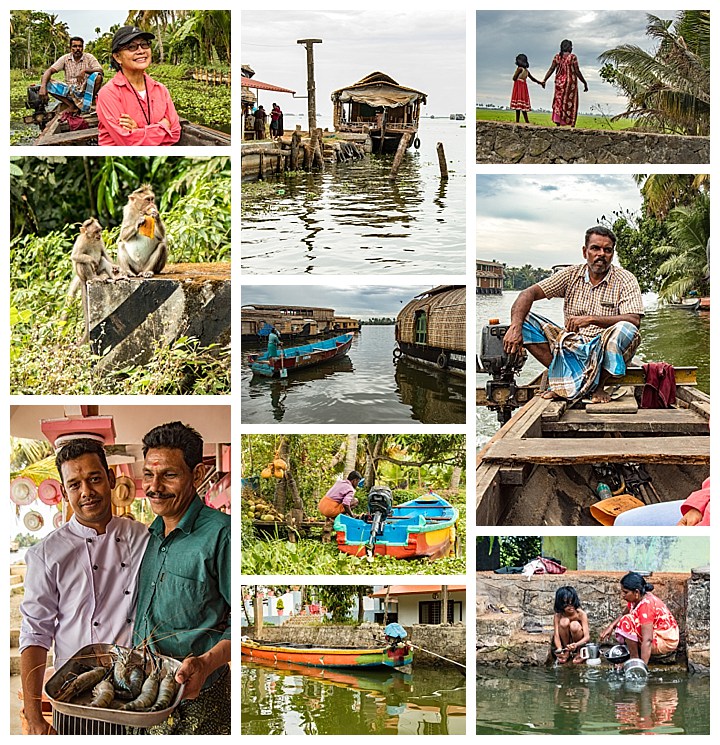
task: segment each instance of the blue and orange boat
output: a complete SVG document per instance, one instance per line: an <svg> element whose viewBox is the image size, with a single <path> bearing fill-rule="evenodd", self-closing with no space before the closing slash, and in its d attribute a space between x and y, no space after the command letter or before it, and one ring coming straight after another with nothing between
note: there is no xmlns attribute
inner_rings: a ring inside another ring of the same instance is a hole
<svg viewBox="0 0 720 745"><path fill-rule="evenodd" d="M314 667L337 668L402 668L411 665L413 658L413 651L409 644L401 643L373 648L324 647L307 644L295 644L279 642L262 642L243 637L241 641L241 656L254 660L274 663L285 662Z"/></svg>
<svg viewBox="0 0 720 745"><path fill-rule="evenodd" d="M371 493L369 501L369 514L367 519L354 518L342 513L335 518L334 525L338 547L342 552L358 556L386 555L398 558L425 558L432 560L454 555L458 512L448 501L434 494L425 495L386 510L382 519L374 519Z"/></svg>
<svg viewBox="0 0 720 745"><path fill-rule="evenodd" d="M286 377L288 373L316 365L345 356L350 348L354 336L352 332L332 338L318 341L304 345L280 350L277 356L269 357L267 351L263 354L250 354L248 358L253 374L269 377Z"/></svg>

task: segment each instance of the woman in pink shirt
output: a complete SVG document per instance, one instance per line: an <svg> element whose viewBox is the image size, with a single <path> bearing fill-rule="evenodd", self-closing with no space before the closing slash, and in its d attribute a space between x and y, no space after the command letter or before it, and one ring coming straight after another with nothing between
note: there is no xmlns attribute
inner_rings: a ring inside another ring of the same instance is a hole
<svg viewBox="0 0 720 745"><path fill-rule="evenodd" d="M97 100L97 111L99 123L99 145L134 146L173 145L180 139L181 131L180 121L167 88L148 76L145 71L152 62L151 41L155 36L135 26L124 26L115 33L112 43L112 55L111 66L118 72L99 92Z"/></svg>

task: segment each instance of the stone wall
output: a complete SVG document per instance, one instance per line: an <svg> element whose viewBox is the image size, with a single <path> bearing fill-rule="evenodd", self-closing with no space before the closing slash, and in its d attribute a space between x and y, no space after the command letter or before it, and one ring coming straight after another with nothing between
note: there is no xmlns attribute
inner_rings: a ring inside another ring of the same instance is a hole
<svg viewBox="0 0 720 745"><path fill-rule="evenodd" d="M383 627L378 624L363 623L359 626L328 625L306 626L285 625L278 627L263 627L260 639L270 642L291 641L298 644L311 644L321 646L369 647L377 645L379 641L384 640ZM466 665L466 628L465 624L447 625L415 625L406 627L409 639L425 649ZM417 649L413 663L423 666L440 666L450 664ZM243 633L252 633L251 629L243 629Z"/></svg>
<svg viewBox="0 0 720 745"><path fill-rule="evenodd" d="M710 158L710 138L659 134L625 130L596 130L557 128L503 122L477 121L476 126L476 163L494 164L501 163L523 163L634 164L707 164Z"/></svg>
<svg viewBox="0 0 720 745"><path fill-rule="evenodd" d="M619 591L619 581L625 572L597 572L569 571L561 575L538 575L528 578L518 575L500 575L489 572L478 572L476 589L478 661L491 664L545 664L549 649L548 641L553 629L553 608L555 592L559 586L572 585L576 589L589 619L591 639L598 640L600 631L624 610ZM665 602L677 621L680 629L680 654L687 654L689 668L695 672L701 672L709 667L709 640L710 618L709 601L710 583L709 570L696 570L690 575L683 573L655 573L649 580L654 586L653 592Z"/></svg>

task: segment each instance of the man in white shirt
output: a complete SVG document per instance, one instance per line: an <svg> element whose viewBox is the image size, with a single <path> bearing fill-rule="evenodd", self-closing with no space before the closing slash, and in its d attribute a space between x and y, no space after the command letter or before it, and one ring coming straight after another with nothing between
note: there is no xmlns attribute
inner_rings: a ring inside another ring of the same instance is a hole
<svg viewBox="0 0 720 745"><path fill-rule="evenodd" d="M61 477L63 497L69 502L74 514L68 522L28 550L24 600L20 608L23 616L20 635L21 667L25 714L30 734L57 734L42 717L41 696L48 651L54 643L54 664L57 669L82 647L92 643L117 643L123 646L131 646L136 597L136 578L149 536L146 525L112 515L111 492L115 485L115 474L109 469L103 447L95 440L84 438L68 442L56 455L57 470Z"/></svg>

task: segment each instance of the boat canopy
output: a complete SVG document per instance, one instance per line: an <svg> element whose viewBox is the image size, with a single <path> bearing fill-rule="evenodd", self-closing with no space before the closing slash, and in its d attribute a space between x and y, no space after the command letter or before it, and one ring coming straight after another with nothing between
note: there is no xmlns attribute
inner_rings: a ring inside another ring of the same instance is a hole
<svg viewBox="0 0 720 745"><path fill-rule="evenodd" d="M381 72L373 72L356 83L333 92L331 98L333 102L347 103L352 102L363 103L372 107L382 107L393 108L410 104L418 100L424 104L427 98L426 94L418 90L402 86L389 76Z"/></svg>

